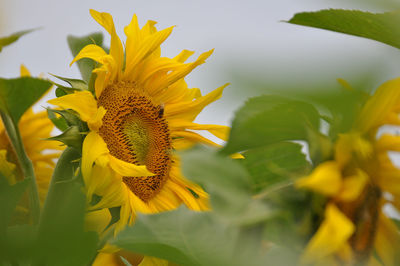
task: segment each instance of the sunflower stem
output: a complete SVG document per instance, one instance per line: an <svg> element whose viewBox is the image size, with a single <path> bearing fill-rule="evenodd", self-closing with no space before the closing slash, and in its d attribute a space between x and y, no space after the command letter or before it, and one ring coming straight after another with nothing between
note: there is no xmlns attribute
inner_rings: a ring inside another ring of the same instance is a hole
<svg viewBox="0 0 400 266"><path fill-rule="evenodd" d="M37 184L33 166L32 162L27 155L24 147L22 141L17 124L7 115L1 112L1 117L8 136L14 149L19 163L25 179L29 180L29 199L32 220L34 224L38 224L39 219L40 215L40 204Z"/></svg>

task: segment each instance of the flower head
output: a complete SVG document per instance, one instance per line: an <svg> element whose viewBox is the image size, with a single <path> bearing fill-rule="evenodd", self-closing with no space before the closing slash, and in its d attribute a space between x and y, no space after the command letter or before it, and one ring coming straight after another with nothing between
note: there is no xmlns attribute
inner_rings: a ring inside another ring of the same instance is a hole
<svg viewBox="0 0 400 266"><path fill-rule="evenodd" d="M388 152L393 151L400 151L400 137L389 133L378 136L378 130L385 124L400 125L400 121L398 117L400 110L400 79L396 79L387 82L380 86L374 94L369 98L361 109L350 132L338 136L335 145L333 160L324 162L317 166L309 176L299 180L297 186L307 188L326 196L328 201L324 220L308 245L302 259L304 263L317 263L322 261L340 264L344 262L350 263L356 261L366 262L375 260L371 254L375 251L380 260L386 265L395 265L395 261L399 259L395 249L400 247L400 232L383 211L383 206L390 204L400 209L400 170L391 162Z"/></svg>
<svg viewBox="0 0 400 266"><path fill-rule="evenodd" d="M202 97L199 89L189 89L184 79L192 70L204 62L211 55L212 51L201 54L194 62L184 63L194 52L185 50L173 58L161 57L160 46L172 32L173 27L158 31L155 26L156 22L150 20L140 29L136 15L125 29L126 38L125 51L115 29L111 14L90 10L91 16L111 34L111 43L109 53L99 46L92 44L83 48L71 64L83 58L90 58L101 64L92 73L96 75L94 95L88 91L75 92L48 102L59 106L75 110L83 121L87 122L90 131L85 138L82 151L82 172L87 190L88 199L90 202L94 193L102 198L94 205L93 209L121 206L119 228L123 227L128 222L132 222L136 212L152 213L173 209L182 203L195 210L204 210L208 208L208 196L200 187L185 179L181 174L178 157L172 151L186 148L198 143L218 145L191 130L206 130L225 141L229 128L225 126L213 125L202 125L192 122L204 107L222 96L223 86Z"/></svg>

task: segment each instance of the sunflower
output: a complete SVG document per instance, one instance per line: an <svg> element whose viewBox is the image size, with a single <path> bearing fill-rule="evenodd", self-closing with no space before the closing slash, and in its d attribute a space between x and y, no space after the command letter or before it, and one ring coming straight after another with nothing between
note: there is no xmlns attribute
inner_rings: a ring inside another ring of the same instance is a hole
<svg viewBox="0 0 400 266"><path fill-rule="evenodd" d="M390 133L378 134L378 130L384 125L400 125L399 113L400 109L400 78L383 83L361 108L351 130L347 133L339 135L335 144L333 160L324 162L317 166L310 175L298 181L298 187L307 188L326 196L328 200L325 211L324 219L307 246L302 261L306 264L339 265L345 264L368 263L372 265L398 265L399 261L400 235L399 229L383 210L384 207L390 205L400 211L400 170L393 163L389 157L389 152L400 152L400 137Z"/></svg>
<svg viewBox="0 0 400 266"><path fill-rule="evenodd" d="M22 116L18 124L21 137L25 150L33 165L37 183L40 202L43 203L46 196L49 184L55 165L54 159L59 157L62 147L57 143L53 141L46 141L45 139L50 137L54 126L47 116L47 112L43 111L35 113L30 107ZM0 172L7 178L9 183L13 184L24 179L23 174L18 162L17 156L7 135L4 125L0 122ZM27 214L28 198L24 199L18 207L19 213L23 216ZM28 69L22 64L20 70L22 76L30 76Z"/></svg>
<svg viewBox="0 0 400 266"><path fill-rule="evenodd" d="M95 77L94 93L87 91L80 91L48 101L62 108L75 110L79 115L81 120L87 123L89 130L83 142L81 168L88 196L88 202L92 202L93 194L102 197L97 203L91 206L92 210L120 206L120 219L117 225L117 231L127 224L133 223L136 212L153 213L174 209L182 203L192 210L208 210L208 196L200 187L184 178L181 173L179 157L173 151L187 148L197 143L203 143L216 146L219 145L192 130L205 130L225 141L230 128L219 125L203 125L192 122L204 107L221 97L225 85L203 96L197 88L189 89L184 79L192 70L201 64L212 54L212 50L201 54L194 62L184 63L194 52L184 50L174 58L161 57L160 46L172 32L173 27L158 31L155 26L156 22L148 21L141 29L135 14L128 26L124 29L126 36L125 51L115 29L112 15L90 10L92 17L112 36L109 53L99 46L93 44L85 46L74 59L71 64L83 58L89 58L99 63L99 67L92 70Z"/></svg>

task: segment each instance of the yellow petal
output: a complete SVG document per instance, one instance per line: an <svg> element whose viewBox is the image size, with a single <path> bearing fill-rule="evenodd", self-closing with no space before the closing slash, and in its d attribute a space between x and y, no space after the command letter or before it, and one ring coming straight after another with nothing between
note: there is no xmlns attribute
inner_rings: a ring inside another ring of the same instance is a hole
<svg viewBox="0 0 400 266"><path fill-rule="evenodd" d="M360 196L368 182L369 178L367 174L361 170L357 168L357 174L352 176L346 177L343 180L342 188L338 196L336 197L340 200L345 201L354 201Z"/></svg>
<svg viewBox="0 0 400 266"><path fill-rule="evenodd" d="M137 165L133 164L120 160L115 157L111 155L110 154L109 159L110 166L114 171L123 176L133 176L131 177L138 176L154 176L154 174L147 170L146 166L142 165Z"/></svg>
<svg viewBox="0 0 400 266"><path fill-rule="evenodd" d="M101 47L94 44L90 44L82 48L82 49L76 56L70 64L70 66L77 61L83 58L89 58L95 61L103 64L104 62L105 57L109 56L108 55Z"/></svg>
<svg viewBox="0 0 400 266"><path fill-rule="evenodd" d="M177 119L175 120L169 120L169 126L171 131L178 130L183 130L187 129L194 130L206 130L208 131L215 136L223 140L227 140L229 134L230 128L231 127L220 125L198 124L190 121L180 120L182 119Z"/></svg>
<svg viewBox="0 0 400 266"><path fill-rule="evenodd" d="M16 182L15 173L16 165L7 161L7 156L6 158L7 152L7 150L3 149L4 150L0 150L0 173L7 179L9 184L13 186Z"/></svg>
<svg viewBox="0 0 400 266"><path fill-rule="evenodd" d="M194 51L184 50L180 53L180 54L175 57L174 60L179 62L183 63L191 56L195 53Z"/></svg>
<svg viewBox="0 0 400 266"><path fill-rule="evenodd" d="M111 36L111 39L110 54L114 59L116 63L116 69L115 71L116 75L111 79L113 80L119 76L122 69L124 58L124 54L123 47L121 41L116 32L112 16L108 13L103 12L99 12L92 9L90 9L90 13L95 20L102 26L103 26Z"/></svg>
<svg viewBox="0 0 400 266"><path fill-rule="evenodd" d="M384 266L395 266L396 258L399 258L400 236L399 232L395 224L388 218L382 213L380 213L379 218L378 227L376 235L375 244L374 246L378 255L382 261Z"/></svg>
<svg viewBox="0 0 400 266"><path fill-rule="evenodd" d="M326 196L333 196L337 194L340 190L342 185L342 179L341 172L338 165L336 161L327 161L317 166L310 175L304 178L297 180L296 185L299 188L306 188L317 192L322 194Z"/></svg>
<svg viewBox="0 0 400 266"><path fill-rule="evenodd" d="M95 115L90 119L87 122L89 129L93 131L98 131L102 124L102 120L106 112L107 111L103 108L105 107L100 106L97 110Z"/></svg>
<svg viewBox="0 0 400 266"><path fill-rule="evenodd" d="M173 142L173 146L175 149L175 144L181 142L180 138L184 138L188 145L189 147L189 143L192 142L193 144L202 143L217 147L221 147L221 145L214 142L196 133L188 131L174 131L170 134L173 138L177 137L177 139L174 139Z"/></svg>
<svg viewBox="0 0 400 266"><path fill-rule="evenodd" d="M193 69L202 64L206 62L204 61L213 53L213 49L209 51L204 53L200 55L198 59L195 62L186 64L181 64L183 65L166 76L166 78L160 79L156 82L152 84L148 84L148 88L151 92L152 94L156 94L160 92L164 89L181 79L188 75Z"/></svg>
<svg viewBox="0 0 400 266"><path fill-rule="evenodd" d="M98 233L99 234L103 233L106 228L109 224L111 220L111 215L108 209L105 208L100 210L87 212L85 218L85 230L88 231L94 231Z"/></svg>
<svg viewBox="0 0 400 266"><path fill-rule="evenodd" d="M358 132L354 132L350 133L344 134L339 134L339 138L335 145L335 159L339 164L342 167L350 161L354 154L358 156L358 157L362 159L366 159L370 158L373 152L373 147L371 143L367 140Z"/></svg>
<svg viewBox="0 0 400 266"><path fill-rule="evenodd" d="M125 70L124 74L126 79L132 76L136 66L144 59L148 56L164 42L172 32L173 26L163 30L155 33L145 38L141 44L135 52L135 47L127 47L127 64ZM128 57L129 52L129 59Z"/></svg>
<svg viewBox="0 0 400 266"><path fill-rule="evenodd" d="M146 256L145 255L142 261L138 266L168 266L169 264L167 260L164 260L157 258Z"/></svg>
<svg viewBox="0 0 400 266"><path fill-rule="evenodd" d="M400 152L400 136L392 135L388 134L384 134L378 139L376 143L376 147L378 150L385 151L395 151Z"/></svg>
<svg viewBox="0 0 400 266"><path fill-rule="evenodd" d="M22 64L21 63L20 70L20 76L23 77L27 77L31 76L31 75L28 69Z"/></svg>
<svg viewBox="0 0 400 266"><path fill-rule="evenodd" d="M374 94L366 103L362 109L356 121L355 129L363 133L364 133L375 127L380 126L382 122L392 110L398 104L400 100L400 77L386 82L379 87Z"/></svg>
<svg viewBox="0 0 400 266"><path fill-rule="evenodd" d="M181 119L186 120L193 121L196 116L202 111L204 107L215 101L221 97L224 88L230 84L225 84L224 86L220 87L204 96L200 97L194 101L190 101L181 103L171 104L165 106L165 116L170 117L176 119Z"/></svg>
<svg viewBox="0 0 400 266"><path fill-rule="evenodd" d="M355 227L351 221L333 204L328 204L326 208L325 214L325 218L318 230L314 235L308 244L301 259L301 264L311 264L322 260L326 257L335 253L342 249L346 246L348 240L353 233L355 229Z"/></svg>
<svg viewBox="0 0 400 266"><path fill-rule="evenodd" d="M84 140L83 144L82 153L82 162L81 166L82 168L82 172L84 179L87 179L91 177L91 175L93 164L100 156L104 155L109 154L109 151L106 144L102 138L95 132L93 131L88 134Z"/></svg>
<svg viewBox="0 0 400 266"><path fill-rule="evenodd" d="M48 103L59 106L66 109L72 109L79 113L82 120L86 122L94 118L98 112L97 107L97 103L92 94L88 91L79 91L72 94L70 94L57 98L48 101Z"/></svg>
<svg viewBox="0 0 400 266"><path fill-rule="evenodd" d="M104 265L111 266L121 266L125 265L116 253L111 253L99 252L95 260L92 265L93 266L106 266Z"/></svg>

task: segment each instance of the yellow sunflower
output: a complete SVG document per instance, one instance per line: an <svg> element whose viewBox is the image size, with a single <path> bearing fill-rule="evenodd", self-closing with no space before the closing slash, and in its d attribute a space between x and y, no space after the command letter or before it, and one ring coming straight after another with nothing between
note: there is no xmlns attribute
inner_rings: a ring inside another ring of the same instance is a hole
<svg viewBox="0 0 400 266"><path fill-rule="evenodd" d="M98 45L88 45L81 50L71 64L83 58L90 58L101 64L92 73L96 75L94 95L88 91L81 91L48 101L63 108L75 110L80 116L81 121L86 121L90 130L84 140L82 151L82 172L90 202L94 193L102 199L90 209L97 209L121 206L120 215L117 230L122 228L125 224L133 222L136 212L153 213L174 209L182 203L194 210L208 210L208 195L199 187L183 177L180 168L180 158L172 151L186 148L197 143L216 144L192 130L206 130L222 140L226 139L229 130L227 126L213 125L202 125L192 122L204 107L221 97L225 85L203 96L197 88L189 89L184 79L192 70L204 62L211 55L212 50L201 54L194 62L184 63L194 53L185 49L174 58L161 57L160 46L172 32L173 26L157 32L154 21L148 21L141 29L135 14L129 25L125 27L126 41L124 54L123 45L117 35L111 14L90 10L92 17L112 35L109 55Z"/></svg>
<svg viewBox="0 0 400 266"><path fill-rule="evenodd" d="M399 263L400 231L383 210L384 206L390 205L400 211L400 170L393 163L389 157L391 151L400 152L400 136L389 134L378 134L378 130L384 125L400 125L399 113L400 109L400 78L385 83L378 88L361 109L350 132L339 135L335 144L334 155L334 160L324 162L316 167L309 176L299 180L297 186L310 189L328 197L324 220L306 248L302 261L306 264L337 265L363 263L369 263L373 265L395 265Z"/></svg>
<svg viewBox="0 0 400 266"><path fill-rule="evenodd" d="M48 187L55 165L54 159L60 155L61 148L59 144L53 141L46 141L45 139L50 137L54 126L47 116L47 112L45 111L34 113L31 107L22 116L18 124L21 137L25 150L33 165L39 192L40 203L43 203L47 193ZM9 183L12 184L23 179L22 169L20 169L16 154L8 137L3 124L0 122L0 171L4 176L8 178ZM21 64L21 76L30 76L30 72ZM27 201L24 205L18 206L18 210L27 214Z"/></svg>

